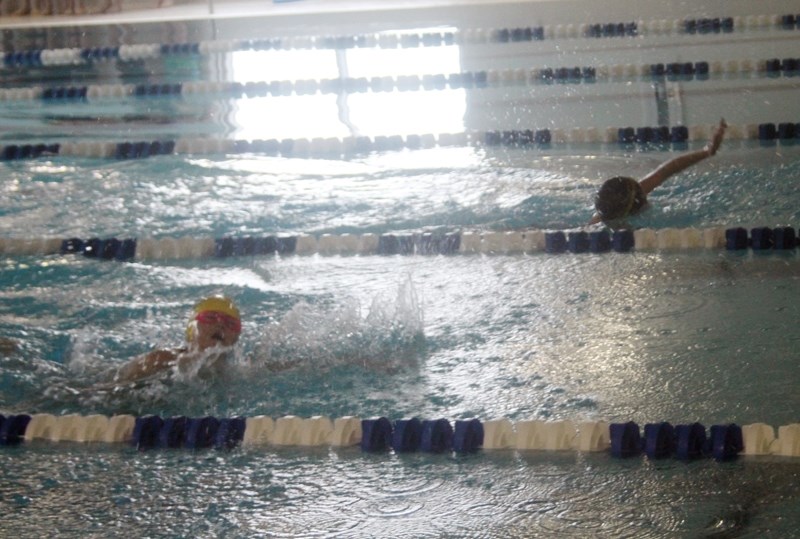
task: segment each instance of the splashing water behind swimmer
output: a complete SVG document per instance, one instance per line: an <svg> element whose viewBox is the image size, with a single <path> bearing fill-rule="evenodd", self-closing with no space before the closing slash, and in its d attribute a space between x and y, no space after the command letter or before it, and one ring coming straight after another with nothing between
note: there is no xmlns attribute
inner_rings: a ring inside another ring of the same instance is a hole
<svg viewBox="0 0 800 539"><path fill-rule="evenodd" d="M411 279L407 278L399 287L394 299L381 295L374 297L366 314L362 312L361 302L352 298L324 309L304 302L298 303L279 321L264 328L261 340L255 351L254 362L269 369L333 367L337 365L352 364L392 370L414 362L418 356L423 340L423 315L418 296Z"/></svg>

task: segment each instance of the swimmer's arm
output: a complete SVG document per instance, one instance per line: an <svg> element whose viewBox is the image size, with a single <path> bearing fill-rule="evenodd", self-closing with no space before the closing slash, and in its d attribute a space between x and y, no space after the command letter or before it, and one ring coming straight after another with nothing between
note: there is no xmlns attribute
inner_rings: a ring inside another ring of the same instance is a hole
<svg viewBox="0 0 800 539"><path fill-rule="evenodd" d="M723 139L727 125L724 119L722 119L711 141L702 149L679 156L661 165L642 179L640 184L645 195L647 195L673 175L678 173L707 158L715 155Z"/></svg>
<svg viewBox="0 0 800 539"><path fill-rule="evenodd" d="M120 382L132 381L151 376L159 372L175 366L179 358L179 354L172 350L156 350L134 359L122 366L117 372L115 377L115 381Z"/></svg>
<svg viewBox="0 0 800 539"><path fill-rule="evenodd" d="M602 218L600 214L599 213L595 213L588 223L588 227L599 223L602 222Z"/></svg>

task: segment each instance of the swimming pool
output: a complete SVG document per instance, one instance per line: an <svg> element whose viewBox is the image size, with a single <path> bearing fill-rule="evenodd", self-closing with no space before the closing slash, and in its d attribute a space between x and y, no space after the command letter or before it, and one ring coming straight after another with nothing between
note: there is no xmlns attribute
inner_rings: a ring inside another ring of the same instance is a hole
<svg viewBox="0 0 800 539"><path fill-rule="evenodd" d="M593 194L602 180L621 171L640 176L678 151L702 145L709 126L723 116L735 127L720 154L654 192L646 226L661 230L796 226L800 152L785 127L798 121L794 70L767 71L768 60L800 57L797 28L783 25L792 7L782 2L687 13L675 24L669 3L652 4L637 20L635 39L622 3L606 2L603 11L584 14L544 1L381 13L213 21L12 32L6 50L92 48L75 68L49 53L46 64L25 65L26 56L6 57L3 143L6 149L0 207L3 240L28 240L25 250L3 254L0 335L14 342L0 354L0 409L22 413L189 416L297 416L541 420L786 425L797 421L796 336L798 270L797 251L660 248L598 253L504 252L500 249L421 255L339 253L324 249L324 238L491 233L527 229L574 232L589 219ZM155 536L536 537L787 537L797 528L799 461L776 456L742 457L734 461L613 458L607 452L487 450L472 454L363 453L356 447L244 447L230 451L138 450L126 445L37 441L1 449L0 527L23 535ZM92 389L127 357L179 342L193 302L216 291L231 295L244 313L244 332L236 363L227 379L164 381L119 391ZM316 251L226 257L189 255L176 245L185 240L314 236ZM126 262L75 254L40 254L51 239L137 238L137 256ZM686 139L659 138L658 125L688 126ZM272 373L269 365L290 359L298 363L290 372ZM129 47L200 42L204 48L139 48ZM124 59L102 50L124 42ZM325 85L342 76L345 93Z"/></svg>

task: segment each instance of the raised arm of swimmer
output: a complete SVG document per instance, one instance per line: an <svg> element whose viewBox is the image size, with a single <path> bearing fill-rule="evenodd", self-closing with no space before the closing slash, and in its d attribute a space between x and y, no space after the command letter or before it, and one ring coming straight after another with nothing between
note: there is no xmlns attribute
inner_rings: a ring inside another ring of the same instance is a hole
<svg viewBox="0 0 800 539"><path fill-rule="evenodd" d="M662 164L639 181L625 177L617 177L607 180L600 189L595 198L595 204L596 212L588 224L592 225L601 222L616 221L638 213L647 206L647 195L672 176L690 167L703 160L716 154L723 140L727 124L722 118L711 140L703 149L683 154Z"/></svg>
<svg viewBox="0 0 800 539"><path fill-rule="evenodd" d="M195 306L193 315L186 329L186 345L180 348L155 350L131 360L118 370L115 377L115 382L128 382L146 378L167 370L176 368L181 372L187 372L196 363L212 352L213 348L218 347L222 350L229 349L238 341L241 331L241 323L239 311L232 301L220 296L212 296L201 301Z"/></svg>

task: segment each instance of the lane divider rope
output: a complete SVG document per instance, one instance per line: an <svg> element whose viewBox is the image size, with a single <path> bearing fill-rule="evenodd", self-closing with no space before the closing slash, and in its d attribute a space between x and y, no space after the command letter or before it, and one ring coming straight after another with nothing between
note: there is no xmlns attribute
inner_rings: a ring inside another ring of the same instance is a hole
<svg viewBox="0 0 800 539"><path fill-rule="evenodd" d="M265 416L223 418L174 416L88 415L71 414L59 416L41 413L0 415L0 445L11 446L35 441L91 443L96 442L131 444L141 450L161 448L228 449L238 446L253 447L270 445L307 447L318 446L347 447L359 445L363 452L386 452L471 453L481 450L515 450L609 452L613 457L624 458L645 455L652 460L673 457L683 460L711 457L719 461L734 459L740 455L774 455L792 457L800 457L800 423L781 426L776 430L766 423L713 425L708 429L700 423L676 425L666 422L644 424L643 431L636 422L612 423L601 421L481 420L473 419L450 421L444 418L426 420L415 417L391 421L385 417L362 419L352 416L331 419L324 416L305 418L290 415L276 418Z"/></svg>
<svg viewBox="0 0 800 539"><path fill-rule="evenodd" d="M80 142L8 144L0 147L0 161L12 161L60 156L118 159L139 159L167 155L207 155L256 154L296 158L317 158L336 159L376 152L381 152L453 147L502 147L545 150L555 145L575 144L644 145L653 150L684 150L688 143L708 140L717 126L710 125L680 126L610 127L604 130L596 128L492 130L454 133L397 135L388 136L324 137L288 139L242 140L223 138L185 138L170 140L115 142ZM726 134L727 141L758 141L764 145L795 144L800 137L800 123L792 121L776 123L730 125Z"/></svg>
<svg viewBox="0 0 800 539"><path fill-rule="evenodd" d="M15 256L79 255L100 260L133 261L220 258L249 256L302 255L423 255L548 253L546 254L669 251L725 250L734 252L751 251L761 253L795 253L800 243L800 234L794 227L778 227L732 228L678 228L623 230L596 230L550 231L546 230L488 231L468 231L447 233L375 234L324 234L320 235L202 238L98 238L42 238L38 239L0 238L0 254Z"/></svg>
<svg viewBox="0 0 800 539"><path fill-rule="evenodd" d="M581 84L662 80L683 81L696 80L700 81L709 80L711 76L754 74L769 80L778 77L794 77L800 74L800 58L771 58L756 60L705 61L640 64L528 68L437 74L325 79L254 81L248 83L197 81L169 83L123 84L106 84L42 87L38 86L0 89L0 101L42 100L48 103L70 103L129 97L143 98L162 97L220 96L235 98L250 98L298 96L346 93L432 91L451 89L481 89L522 85Z"/></svg>
<svg viewBox="0 0 800 539"><path fill-rule="evenodd" d="M7 69L25 66L76 65L98 62L142 60L170 55L202 55L250 50L341 49L372 47L389 48L409 48L493 43L500 44L562 39L630 38L654 35L709 35L739 31L774 29L793 30L800 27L800 16L792 14L735 17L638 21L611 23L573 24L512 28L468 29L439 32L409 33L388 33L335 36L302 36L248 40L206 41L191 43L122 45L105 47L21 50L4 52L2 65Z"/></svg>

